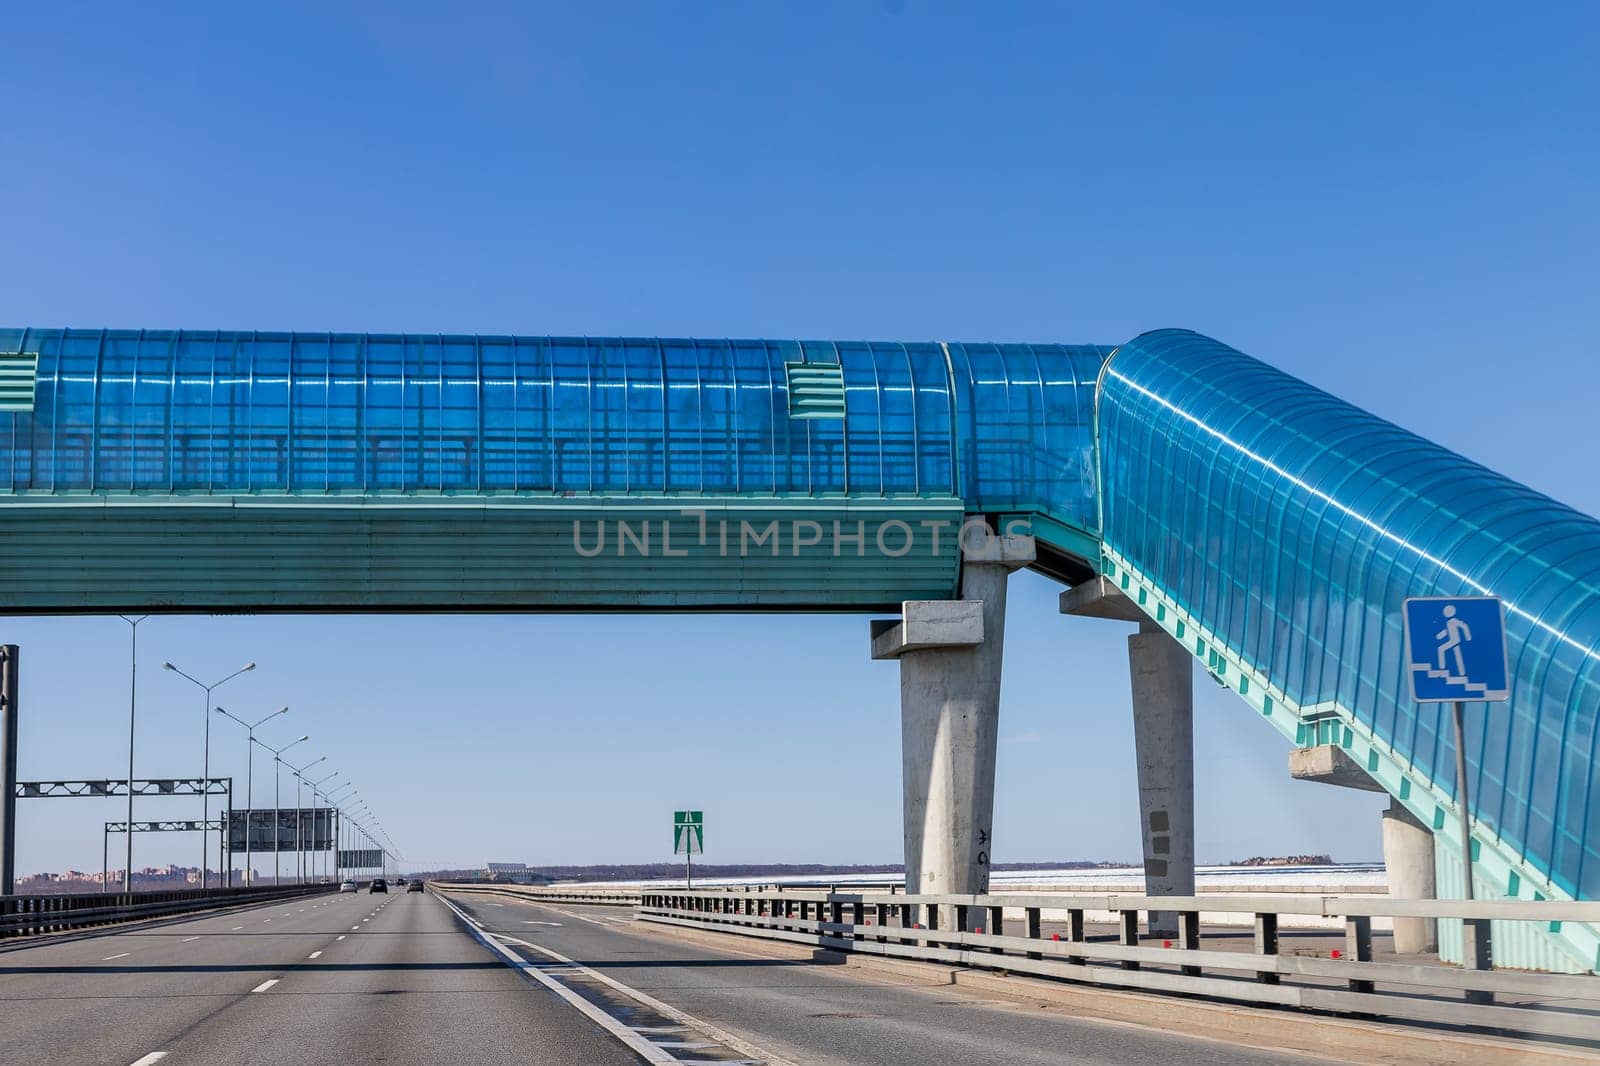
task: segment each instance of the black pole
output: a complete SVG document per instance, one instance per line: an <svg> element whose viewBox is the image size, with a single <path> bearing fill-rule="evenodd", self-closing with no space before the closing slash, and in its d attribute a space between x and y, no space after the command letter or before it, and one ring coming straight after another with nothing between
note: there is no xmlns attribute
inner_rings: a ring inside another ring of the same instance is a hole
<svg viewBox="0 0 1600 1066"><path fill-rule="evenodd" d="M19 646L0 644L0 787L4 788L0 801L0 894L11 895L15 890L15 854L18 727L18 682Z"/></svg>

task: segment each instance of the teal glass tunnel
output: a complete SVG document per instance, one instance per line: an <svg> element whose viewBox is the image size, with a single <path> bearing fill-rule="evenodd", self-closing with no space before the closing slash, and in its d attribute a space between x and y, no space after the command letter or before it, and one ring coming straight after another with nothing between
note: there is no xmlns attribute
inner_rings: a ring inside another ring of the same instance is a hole
<svg viewBox="0 0 1600 1066"><path fill-rule="evenodd" d="M1454 755L1443 709L1410 701L1402 661L1401 600L1421 594L1492 594L1506 599L1513 692L1509 704L1474 707L1466 744L1475 819L1527 868L1572 897L1600 898L1600 787L1596 765L1600 668L1600 523L1217 342L1189 331L1155 331L1118 348L1093 346L154 331L0 330L0 359L13 352L32 369L32 399L0 412L0 506L41 500L226 498L635 497L641 500L955 500L966 513L1034 518L1036 536L1092 573L1117 558L1210 631L1224 649L1301 707L1328 706L1371 731L1404 766L1449 795Z"/></svg>

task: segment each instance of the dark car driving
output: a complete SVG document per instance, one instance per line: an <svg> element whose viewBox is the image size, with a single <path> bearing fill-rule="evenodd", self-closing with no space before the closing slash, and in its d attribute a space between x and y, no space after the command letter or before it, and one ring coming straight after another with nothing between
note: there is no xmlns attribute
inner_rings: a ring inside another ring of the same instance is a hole
<svg viewBox="0 0 1600 1066"><path fill-rule="evenodd" d="M413 892L420 893L424 891L424 885L422 880L413 878L407 883L407 892Z"/></svg>
<svg viewBox="0 0 1600 1066"><path fill-rule="evenodd" d="M383 878L375 878L372 882L368 893L387 893L388 889L387 881Z"/></svg>

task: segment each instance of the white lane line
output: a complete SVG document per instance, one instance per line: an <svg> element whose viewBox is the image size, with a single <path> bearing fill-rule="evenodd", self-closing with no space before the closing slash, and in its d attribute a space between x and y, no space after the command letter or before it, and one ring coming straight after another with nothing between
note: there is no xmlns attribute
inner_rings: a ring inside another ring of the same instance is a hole
<svg viewBox="0 0 1600 1066"><path fill-rule="evenodd" d="M555 922L532 920L523 920L523 924L529 924L549 926L560 927L562 923Z"/></svg>
<svg viewBox="0 0 1600 1066"><path fill-rule="evenodd" d="M110 961L122 958L127 957L132 953L128 952L122 952L124 953L115 954L111 956L103 958L101 961Z"/></svg>
<svg viewBox="0 0 1600 1066"><path fill-rule="evenodd" d="M501 956L507 964L547 988L652 1064L676 1064L679 1060L629 1028L562 983L540 972L539 968L494 939L485 934L480 924L449 900L435 896L467 924L470 934L477 940Z"/></svg>
<svg viewBox="0 0 1600 1066"><path fill-rule="evenodd" d="M168 1052L162 1051L155 1051L149 1053L134 1061L130 1066L151 1066L167 1056Z"/></svg>
<svg viewBox="0 0 1600 1066"><path fill-rule="evenodd" d="M365 918L361 920L363 924L364 923L370 922L371 918Z"/></svg>
<svg viewBox="0 0 1600 1066"><path fill-rule="evenodd" d="M229 931L237 931L242 929L244 927L241 925L235 926Z"/></svg>
<svg viewBox="0 0 1600 1066"><path fill-rule="evenodd" d="M354 925L351 927L351 931L358 931L359 929L359 925Z"/></svg>
<svg viewBox="0 0 1600 1066"><path fill-rule="evenodd" d="M599 982L669 1018L696 1029L732 1049L772 1066L795 1066L790 1061L771 1054L730 1033L599 972L584 966L543 946L504 935L504 940L532 950L557 962L569 965L589 979ZM682 1062L695 1060L677 1060Z"/></svg>
<svg viewBox="0 0 1600 1066"><path fill-rule="evenodd" d="M309 959L313 960L318 958L322 955L322 951L318 950L311 953L308 957Z"/></svg>
<svg viewBox="0 0 1600 1066"><path fill-rule="evenodd" d="M345 939L347 935L339 935L336 939L336 941L341 941Z"/></svg>
<svg viewBox="0 0 1600 1066"><path fill-rule="evenodd" d="M265 981L251 990L252 993L260 993L268 990L279 982L279 979L270 979Z"/></svg>
<svg viewBox="0 0 1600 1066"><path fill-rule="evenodd" d="M265 923L269 923L273 920L270 918L266 918L262 920Z"/></svg>
<svg viewBox="0 0 1600 1066"><path fill-rule="evenodd" d="M185 943L194 941L200 939L200 936L191 936L193 937L184 938L183 942Z"/></svg>

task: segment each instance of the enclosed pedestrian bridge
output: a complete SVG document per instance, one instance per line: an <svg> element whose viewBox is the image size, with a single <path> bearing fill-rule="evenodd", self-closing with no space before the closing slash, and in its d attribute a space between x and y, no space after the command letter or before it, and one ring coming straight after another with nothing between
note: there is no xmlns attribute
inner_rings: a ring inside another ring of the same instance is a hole
<svg viewBox="0 0 1600 1066"><path fill-rule="evenodd" d="M1163 634L1300 746L1332 745L1452 849L1453 747L1439 710L1409 700L1402 661L1401 602L1408 595L1491 594L1505 598L1513 679L1510 703L1471 708L1468 750L1480 894L1528 898L1600 898L1600 776L1596 770L1600 669L1600 523L1217 342L1187 331L1159 330L1117 347L1042 344L878 343L33 329L0 331L0 607L6 613L541 610L850 610L900 614L903 601L1003 600L1003 586L970 581L978 570L1027 565L1098 596L1092 608ZM1537 944L1584 968L1600 967L1593 930L1566 927ZM899 635L879 632L883 655L929 655L906 612ZM961 861L943 859L949 890L962 890Z"/></svg>

